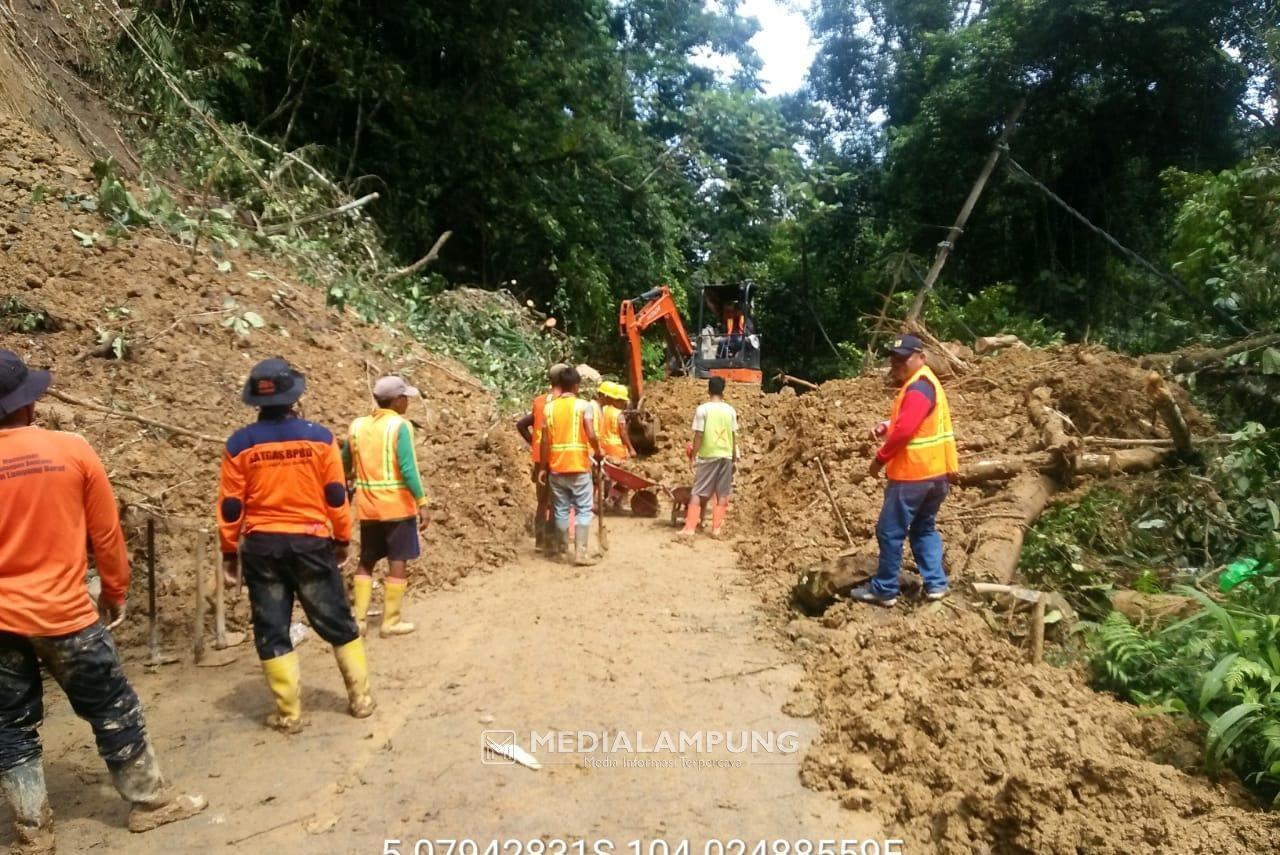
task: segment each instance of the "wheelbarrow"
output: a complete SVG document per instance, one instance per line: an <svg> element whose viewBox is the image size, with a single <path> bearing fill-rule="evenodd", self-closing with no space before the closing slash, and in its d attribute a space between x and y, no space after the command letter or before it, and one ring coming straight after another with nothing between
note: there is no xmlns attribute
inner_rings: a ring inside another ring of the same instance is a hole
<svg viewBox="0 0 1280 855"><path fill-rule="evenodd" d="M646 478L630 471L613 462L604 461L603 470L606 479L605 492L606 498L619 503L630 492L629 506L634 517L657 517L659 510L659 490L669 497L673 494L670 489L660 483Z"/></svg>

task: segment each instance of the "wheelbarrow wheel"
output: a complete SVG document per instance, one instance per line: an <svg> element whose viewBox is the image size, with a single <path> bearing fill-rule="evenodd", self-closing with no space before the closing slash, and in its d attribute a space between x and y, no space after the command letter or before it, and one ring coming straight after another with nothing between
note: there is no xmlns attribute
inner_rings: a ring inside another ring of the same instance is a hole
<svg viewBox="0 0 1280 855"><path fill-rule="evenodd" d="M657 495L651 490L644 490L633 493L630 502L631 513L636 517L650 518L657 517L659 512L659 501Z"/></svg>

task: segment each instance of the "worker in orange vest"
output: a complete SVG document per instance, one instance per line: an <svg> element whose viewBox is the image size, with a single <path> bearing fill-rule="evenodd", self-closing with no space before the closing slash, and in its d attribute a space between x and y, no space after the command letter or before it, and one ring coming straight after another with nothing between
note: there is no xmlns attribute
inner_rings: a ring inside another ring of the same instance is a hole
<svg viewBox="0 0 1280 855"><path fill-rule="evenodd" d="M281 358L271 358L252 367L241 397L244 403L259 410L258 420L231 435L223 454L217 509L225 576L234 585L241 570L249 592L255 645L277 709L265 719L268 727L290 734L302 729L300 660L289 635L295 598L300 602L312 628L332 648L347 689L350 715L357 718L369 717L376 707L369 691L366 652L346 596L340 567L347 559L352 523L339 447L330 430L300 417L294 407L305 390L305 377Z"/></svg>
<svg viewBox="0 0 1280 855"><path fill-rule="evenodd" d="M357 418L352 424L343 454L344 466L354 479L356 512L360 523L360 556L353 582L354 613L362 635L365 631L368 611L372 597L373 569L384 557L389 562L384 592L384 612L379 634L387 638L412 633L416 626L401 619L403 599L407 588L408 562L420 556L419 532L428 526L428 502L417 463L412 424L405 418L410 399L421 398L419 390L393 374L379 379L372 390L377 407L372 415Z"/></svg>
<svg viewBox="0 0 1280 855"><path fill-rule="evenodd" d="M594 407L592 403L578 398L580 379L576 368L568 367L561 375L561 394L548 402L545 408L545 426L539 475L539 483L548 483L554 512L558 552L568 552L570 510L576 515L574 537L574 564L586 567L595 563L589 553L589 534L593 513L593 459L601 459L602 453L594 421Z"/></svg>
<svg viewBox="0 0 1280 855"><path fill-rule="evenodd" d="M878 425L872 431L873 437L884 440L870 465L870 474L874 479L883 469L889 481L876 531L880 549L878 572L868 584L854 589L850 596L857 601L891 607L896 604L900 589L899 579L904 541L909 539L929 601L941 599L949 593L948 577L943 567L943 544L936 526L937 514L959 472L958 457L947 396L939 380L927 366L922 341L913 335L901 335L890 350L890 376L900 385L889 420Z"/></svg>
<svg viewBox="0 0 1280 855"><path fill-rule="evenodd" d="M0 349L0 563L0 789L13 809L17 853L53 853L55 847L52 813L48 802L38 729L43 719L44 676L52 677L67 696L74 712L92 726L99 753L119 794L132 804L127 826L138 833L194 815L207 806L203 796L173 796L166 787L145 726L140 700L124 673L110 630L124 621L130 575L129 560L115 500L103 463L81 436L35 427L35 405L53 381L48 371L30 370L16 353ZM98 604L94 603L85 582L88 570L87 544L91 544L103 587Z"/></svg>
<svg viewBox="0 0 1280 855"><path fill-rule="evenodd" d="M550 514L549 488L544 484L539 483L538 472L542 456L542 436L545 425L545 404L560 393L561 374L570 366L558 362L549 369L549 392L540 394L533 399L530 411L517 421L516 428L531 450L531 479L535 485L536 507L534 519L535 549L548 549L554 538L554 527Z"/></svg>

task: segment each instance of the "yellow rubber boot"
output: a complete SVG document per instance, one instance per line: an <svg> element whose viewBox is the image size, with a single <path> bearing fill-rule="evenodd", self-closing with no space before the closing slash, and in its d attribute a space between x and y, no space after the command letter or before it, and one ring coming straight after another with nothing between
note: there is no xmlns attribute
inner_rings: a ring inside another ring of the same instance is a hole
<svg viewBox="0 0 1280 855"><path fill-rule="evenodd" d="M261 662L269 686L275 698L276 712L267 716L265 723L268 727L287 733L296 733L302 729L300 676L300 662L296 652L292 651L286 654Z"/></svg>
<svg viewBox="0 0 1280 855"><path fill-rule="evenodd" d="M400 620L403 600L408 583L404 580L395 580L388 578L385 585L384 606L384 612L380 635L384 637L407 635L415 630L414 624Z"/></svg>
<svg viewBox="0 0 1280 855"><path fill-rule="evenodd" d="M354 718L364 718L371 715L376 705L370 693L369 688L367 660L363 640L358 638L346 644L334 648L334 653L346 686L349 700L349 711Z"/></svg>
<svg viewBox="0 0 1280 855"><path fill-rule="evenodd" d="M353 579L353 611L361 637L365 635L367 630L367 616L371 602L373 581L371 576L356 575Z"/></svg>

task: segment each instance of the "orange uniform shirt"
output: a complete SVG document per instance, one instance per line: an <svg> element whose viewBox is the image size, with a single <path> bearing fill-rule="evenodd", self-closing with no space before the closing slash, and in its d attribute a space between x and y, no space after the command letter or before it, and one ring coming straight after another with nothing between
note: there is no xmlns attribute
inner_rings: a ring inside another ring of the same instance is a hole
<svg viewBox="0 0 1280 855"><path fill-rule="evenodd" d="M76 632L92 625L99 616L87 589L87 542L91 542L102 584L101 600L115 604L124 602L130 576L127 552L114 497L103 464L85 439L75 434L54 432L31 426L0 431L0 630L24 636L58 636Z"/></svg>
<svg viewBox="0 0 1280 855"><path fill-rule="evenodd" d="M352 525L340 451L333 434L324 427L291 415L281 419L262 419L237 431L228 441L222 462L218 506L220 541L223 555L236 553L241 536L254 531L331 537L342 544L351 541Z"/></svg>
<svg viewBox="0 0 1280 855"><path fill-rule="evenodd" d="M533 463L538 464L542 462L542 438L545 427L545 406L551 396L547 393L543 393L533 399L531 414L533 419L531 430L531 454Z"/></svg>

